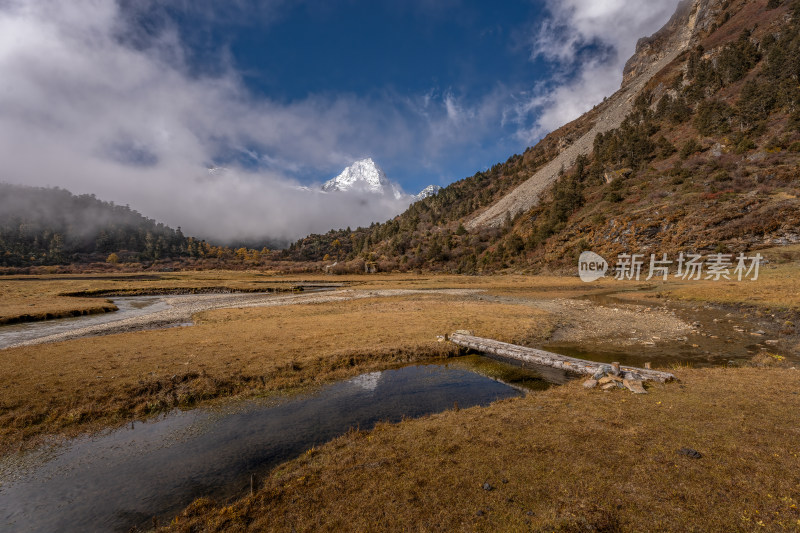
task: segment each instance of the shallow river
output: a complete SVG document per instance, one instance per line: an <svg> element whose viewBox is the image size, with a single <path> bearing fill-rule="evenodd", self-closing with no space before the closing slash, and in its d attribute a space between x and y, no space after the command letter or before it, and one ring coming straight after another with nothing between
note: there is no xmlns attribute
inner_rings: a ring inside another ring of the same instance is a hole
<svg viewBox="0 0 800 533"><path fill-rule="evenodd" d="M98 314L0 326L0 349L16 344L88 326L108 323L131 317L147 315L170 307L163 295L155 296L116 297L111 300L118 307L118 311ZM170 298L179 298L179 296L170 296Z"/></svg>
<svg viewBox="0 0 800 533"><path fill-rule="evenodd" d="M154 421L140 423L92 437L80 437L61 446L46 447L0 464L0 531L127 531L133 526L152 526L152 517L158 516L162 524L199 496L222 499L240 496L249 490L251 475L262 476L277 464L297 456L310 447L324 443L354 427L369 429L378 421L397 421L453 408L486 405L495 400L521 395L521 386L531 389L547 388L549 381L564 380L564 375L549 375L547 380L530 371L475 356L372 373L323 387L317 391L275 400L228 403L223 407L177 411ZM497 380L506 378L513 384Z"/></svg>

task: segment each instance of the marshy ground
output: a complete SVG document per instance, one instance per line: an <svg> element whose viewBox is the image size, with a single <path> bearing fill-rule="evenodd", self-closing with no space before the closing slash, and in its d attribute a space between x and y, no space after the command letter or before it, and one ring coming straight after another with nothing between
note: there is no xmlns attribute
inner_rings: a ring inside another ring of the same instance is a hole
<svg viewBox="0 0 800 533"><path fill-rule="evenodd" d="M436 335L469 328L477 335L526 345L624 346L628 356L671 368L681 383L652 386L646 396L588 391L573 383L482 408L454 410L421 419L381 425L369 433L353 432L277 468L254 495L230 504L199 500L171 524L175 530L315 529L532 530L739 530L800 528L799 391L797 320L800 303L800 266L790 263L764 268L757 282L671 281L654 283L602 281L586 285L576 278L549 276L273 276L263 273L206 272L137 276L28 277L0 280L0 320L96 309L110 293L197 292L213 289L266 290L313 282L345 283L334 291L314 294L226 295L233 308L187 308L195 326L148 330L146 321L122 333L112 329L77 338L0 350L0 449L6 460L41 442L121 425L175 408L189 408L233 397L282 393L375 370L458 353L457 347L437 341ZM685 446L702 452L698 460L676 452ZM737 349L736 367L719 367ZM61 296L91 291L102 298ZM245 300L255 306L235 309Z"/></svg>

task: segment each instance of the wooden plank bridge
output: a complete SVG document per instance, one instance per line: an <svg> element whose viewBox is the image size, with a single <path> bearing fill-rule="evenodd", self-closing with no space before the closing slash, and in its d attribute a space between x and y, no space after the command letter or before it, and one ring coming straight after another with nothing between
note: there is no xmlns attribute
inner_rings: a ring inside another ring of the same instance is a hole
<svg viewBox="0 0 800 533"><path fill-rule="evenodd" d="M607 374L617 374L629 380L666 382L676 379L672 373L643 368L595 362L561 355L543 350L516 345L456 332L446 338L455 344L475 351L533 364L557 368L573 373L593 376L600 372Z"/></svg>

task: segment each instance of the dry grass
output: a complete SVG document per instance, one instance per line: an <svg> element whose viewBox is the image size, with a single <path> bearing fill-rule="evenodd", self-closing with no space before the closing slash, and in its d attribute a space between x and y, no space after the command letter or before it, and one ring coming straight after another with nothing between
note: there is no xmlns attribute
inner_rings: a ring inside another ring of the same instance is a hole
<svg viewBox="0 0 800 533"><path fill-rule="evenodd" d="M794 262L761 268L758 280L728 281L704 281L667 283L662 286L662 294L668 298L711 302L736 305L752 305L761 307L789 309L800 312L800 264Z"/></svg>
<svg viewBox="0 0 800 533"><path fill-rule="evenodd" d="M146 294L167 290L182 291L215 288L251 291L256 290L284 290L294 285L306 283L344 284L363 289L395 289L477 288L512 289L523 287L534 288L539 291L559 290L569 288L579 291L581 283L577 278L517 276L483 277L398 274L332 276L318 275L275 275L268 272L244 271L204 271L152 274L157 279L141 279L138 274L98 275L65 275L0 277L0 324L17 321L22 317L33 320L103 311L112 306L102 299L64 296L71 293L101 294L108 291Z"/></svg>
<svg viewBox="0 0 800 533"><path fill-rule="evenodd" d="M116 311L117 307L108 301L95 298L72 298L62 297L55 294L33 294L26 289L30 287L9 287L5 284L0 283L2 287L0 303L0 324L6 324L35 321Z"/></svg>
<svg viewBox="0 0 800 533"><path fill-rule="evenodd" d="M250 391L268 392L319 383L397 363L456 353L455 347L436 342L436 335L466 327L480 334L522 343L547 337L552 326L545 314L523 306L488 304L431 294L411 298L401 297L282 307L216 310L197 315L198 326L131 333L4 350L0 359L0 453L36 436L58 432L70 434L119 423L179 406L190 407L200 401Z"/></svg>
<svg viewBox="0 0 800 533"><path fill-rule="evenodd" d="M166 528L172 531L390 531L409 530L432 531L775 531L800 529L800 432L795 419L800 405L800 371L744 369L679 370L680 384L653 386L645 397L619 392L586 391L577 383L482 408L452 411L394 425L382 424L370 432L352 432L275 469L256 494L221 508L201 498ZM695 460L677 452L682 447L697 449L704 457ZM481 487L486 481L494 488L488 492Z"/></svg>
<svg viewBox="0 0 800 533"><path fill-rule="evenodd" d="M433 336L456 329L473 329L477 334L523 343L544 339L553 327L554 318L527 306L503 305L472 299L468 301L432 295L274 308L214 311L198 316L198 327L132 333L3 351L0 361L0 451L7 451L37 436L57 432L73 434L180 406L187 407L214 398L252 391L268 392L312 384L400 362L447 354L455 350L435 343ZM207 287L223 287L247 290L287 287L302 282L344 282L360 289L415 289L460 288L485 289L488 295L528 298L571 297L592 293L642 288L644 283L605 280L587 285L575 277L537 276L443 276L400 274L369 276L278 276L260 272L206 272L160 274L158 279L139 279L129 276L72 276L30 277L25 280L0 279L0 317L11 317L27 306L42 313L83 310L108 303L101 299L63 297L63 293L102 290L151 291L169 288L186 290ZM799 305L799 274L795 263L764 270L758 283L670 282L656 285L655 291L676 297L699 298L720 302L758 302L752 297L760 293L764 304Z"/></svg>

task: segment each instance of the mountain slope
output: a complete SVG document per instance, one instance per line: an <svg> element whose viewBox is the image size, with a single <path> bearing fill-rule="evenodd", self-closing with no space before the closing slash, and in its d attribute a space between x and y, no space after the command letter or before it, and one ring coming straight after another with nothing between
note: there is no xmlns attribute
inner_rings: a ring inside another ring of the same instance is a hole
<svg viewBox="0 0 800 533"><path fill-rule="evenodd" d="M578 157L587 155L592 151L594 140L598 134L617 128L632 110L634 99L653 76L688 48L696 35L695 30L705 26L713 12L708 1L693 3L685 1L679 7L676 13L663 29L659 31L660 39L655 36L639 41L637 48L637 53L627 64L622 88L595 108L591 113L592 128L576 140L562 149L557 156L522 184L489 208L467 222L466 227L470 229L489 226L496 227L502 224L507 213L513 216L528 210L537 204L541 196L557 179L562 168L572 167ZM649 43L662 40L658 48L652 48Z"/></svg>
<svg viewBox="0 0 800 533"><path fill-rule="evenodd" d="M587 114L557 130L531 148L486 172L451 184L435 196L412 205L409 210L385 224L322 236L311 236L295 244L289 255L320 260L334 239L341 244L340 252L357 267L369 261L384 269L425 269L473 272L509 268L525 270L572 265L579 251L589 248L609 255L623 251L645 253L739 251L800 241L800 183L800 23L800 3L771 0L696 0L683 3L669 23L654 36L640 41L635 56L626 64L622 89Z"/></svg>

